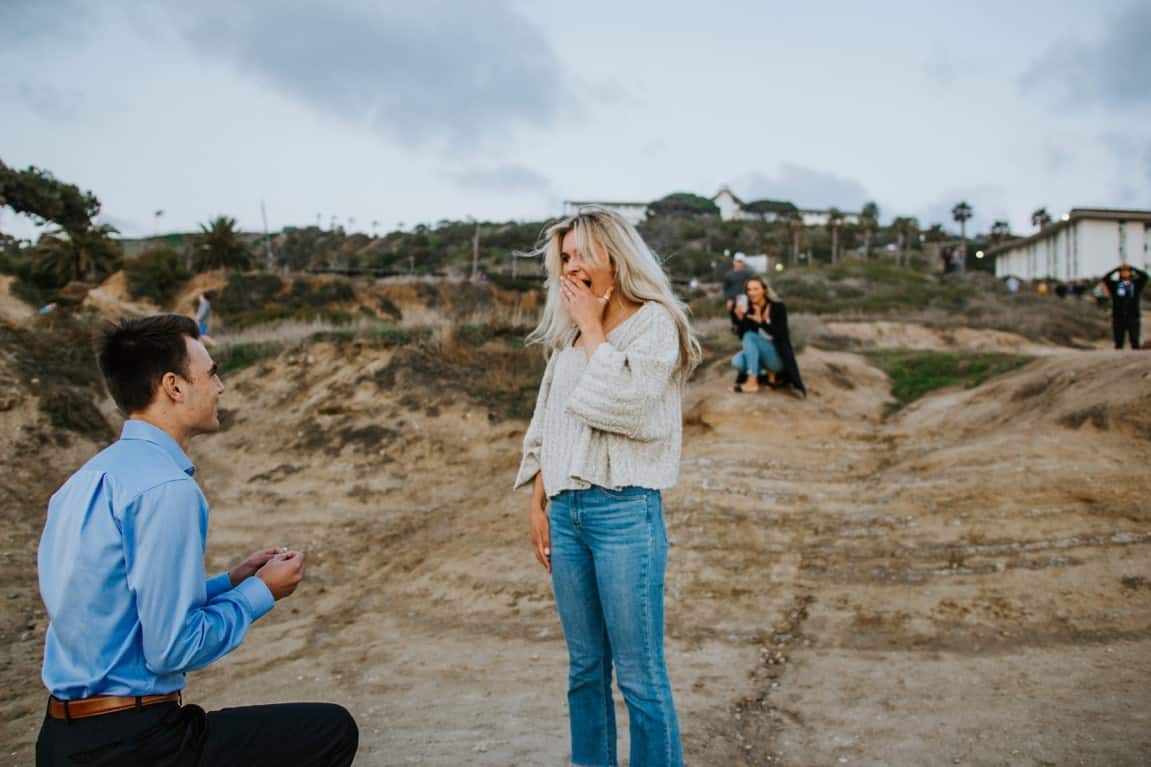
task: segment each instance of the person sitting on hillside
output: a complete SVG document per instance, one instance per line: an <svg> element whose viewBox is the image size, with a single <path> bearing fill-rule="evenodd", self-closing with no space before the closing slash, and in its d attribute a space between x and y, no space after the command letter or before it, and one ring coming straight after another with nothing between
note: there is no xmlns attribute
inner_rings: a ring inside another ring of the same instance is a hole
<svg viewBox="0 0 1151 767"><path fill-rule="evenodd" d="M1115 349L1123 349L1125 337L1129 340L1132 349L1141 349L1141 316L1140 301L1141 295L1149 280L1149 274L1124 263L1103 277L1103 285L1110 294L1112 302L1112 318Z"/></svg>
<svg viewBox="0 0 1151 767"><path fill-rule="evenodd" d="M806 398L807 392L800 375L789 332L786 306L761 277L749 277L745 293L736 300L730 314L734 332L742 341L742 351L735 355L731 363L738 372L734 392L756 392L761 385L780 386L790 384L797 393Z"/></svg>
<svg viewBox="0 0 1151 767"><path fill-rule="evenodd" d="M744 293L747 282L751 274L746 267L746 256L738 251L733 258L732 270L725 277L723 283L723 294L727 310L731 312L738 297Z"/></svg>

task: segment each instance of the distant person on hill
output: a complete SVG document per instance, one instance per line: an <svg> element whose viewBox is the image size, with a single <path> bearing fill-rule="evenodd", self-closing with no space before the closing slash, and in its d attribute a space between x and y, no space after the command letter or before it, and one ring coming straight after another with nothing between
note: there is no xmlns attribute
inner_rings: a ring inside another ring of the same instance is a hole
<svg viewBox="0 0 1151 767"><path fill-rule="evenodd" d="M750 277L747 282L745 294L736 301L731 313L733 331L741 340L742 350L733 357L732 364L738 372L734 392L756 392L761 385L789 385L804 398L807 393L801 378L790 337L786 306L761 277Z"/></svg>
<svg viewBox="0 0 1151 767"><path fill-rule="evenodd" d="M725 277L723 283L723 294L727 310L731 312L738 297L744 293L746 284L751 274L747 268L746 257L743 253L737 252L733 258L732 269Z"/></svg>
<svg viewBox="0 0 1151 767"><path fill-rule="evenodd" d="M211 306L206 292L200 292L196 300L195 317L201 338L205 345L211 346L215 344L210 335L209 329L211 314Z"/></svg>
<svg viewBox="0 0 1151 767"><path fill-rule="evenodd" d="M532 486L529 514L532 544L537 561L551 573L555 599L569 655L568 694L571 752L567 765L618 765L616 724L611 685L613 667L628 710L632 767L683 767L679 727L664 655L664 584L668 547L661 492L677 482L682 436L682 389L701 355L684 310L659 262L632 225L613 211L589 205L549 229L541 246L548 277L547 299L540 324L528 337L529 343L544 345L550 354L524 444L523 459L514 486ZM539 667L533 673L545 684L555 676L551 669ZM542 755L533 762L559 763Z"/></svg>
<svg viewBox="0 0 1151 767"><path fill-rule="evenodd" d="M211 664L239 647L253 624L296 590L304 575L304 554L274 546L253 552L232 569L207 578L204 558L210 511L186 451L191 437L219 430L217 404L224 387L192 319L181 315L161 315L123 321L104 330L98 352L99 366L114 401L127 418L120 439L89 460L51 497L37 557L40 592L49 616L41 678L51 694L36 746L37 767L91 766L294 765L345 767L352 763L359 742L356 724L345 708L332 704L300 703L239 707L210 712L181 702L187 672ZM275 641L276 631L262 638Z"/></svg>
<svg viewBox="0 0 1151 767"><path fill-rule="evenodd" d="M1006 281L1006 285L1007 289L1012 295L1016 295L1018 293L1020 286L1020 281L1014 276L1009 276Z"/></svg>
<svg viewBox="0 0 1151 767"><path fill-rule="evenodd" d="M1142 293L1148 282L1149 277L1147 273L1124 263L1103 277L1103 284L1110 294L1112 303L1112 319L1115 348L1122 349L1126 338L1130 343L1132 349L1141 349L1141 313L1140 302Z"/></svg>

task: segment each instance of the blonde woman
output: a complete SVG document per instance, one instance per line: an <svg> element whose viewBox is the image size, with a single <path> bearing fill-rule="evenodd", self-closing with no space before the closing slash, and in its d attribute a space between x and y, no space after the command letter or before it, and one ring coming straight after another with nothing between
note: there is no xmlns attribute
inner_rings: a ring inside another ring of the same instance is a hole
<svg viewBox="0 0 1151 767"><path fill-rule="evenodd" d="M684 312L656 258L630 224L608 209L590 206L549 229L540 248L548 272L548 295L541 323L527 339L548 349L549 359L526 438L516 486L533 485L529 514L532 546L541 565L549 571L569 654L568 696L573 764L582 767L617 766L616 731L611 686L613 668L628 709L632 767L681 767L682 757L677 718L663 653L663 594L668 542L660 492L676 482L682 437L681 390L701 355Z"/></svg>

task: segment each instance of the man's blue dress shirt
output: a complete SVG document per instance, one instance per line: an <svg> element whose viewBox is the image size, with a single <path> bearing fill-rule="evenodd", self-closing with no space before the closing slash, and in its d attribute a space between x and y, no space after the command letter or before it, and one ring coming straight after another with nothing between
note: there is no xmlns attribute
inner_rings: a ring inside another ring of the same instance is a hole
<svg viewBox="0 0 1151 767"><path fill-rule="evenodd" d="M261 579L252 576L233 589L226 572L207 580L204 565L209 507L194 478L194 466L175 441L163 431L143 421L127 420L120 440L99 453L71 477L51 498L38 556L40 591L49 615L42 677L50 693L60 699L71 700L98 695L144 695L169 693L183 688L185 672L211 663L240 645L251 623L274 607L274 597Z"/></svg>

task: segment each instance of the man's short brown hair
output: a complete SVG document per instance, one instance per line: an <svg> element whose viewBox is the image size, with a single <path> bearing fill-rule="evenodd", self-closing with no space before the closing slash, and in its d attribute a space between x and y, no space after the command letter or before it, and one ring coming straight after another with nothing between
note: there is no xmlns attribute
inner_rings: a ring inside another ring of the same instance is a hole
<svg viewBox="0 0 1151 767"><path fill-rule="evenodd" d="M166 314L126 320L106 325L97 342L98 362L109 392L121 412L126 415L144 410L151 404L161 380L166 373L172 372L187 378L189 363L185 338L200 339L199 329L192 319L182 315Z"/></svg>

